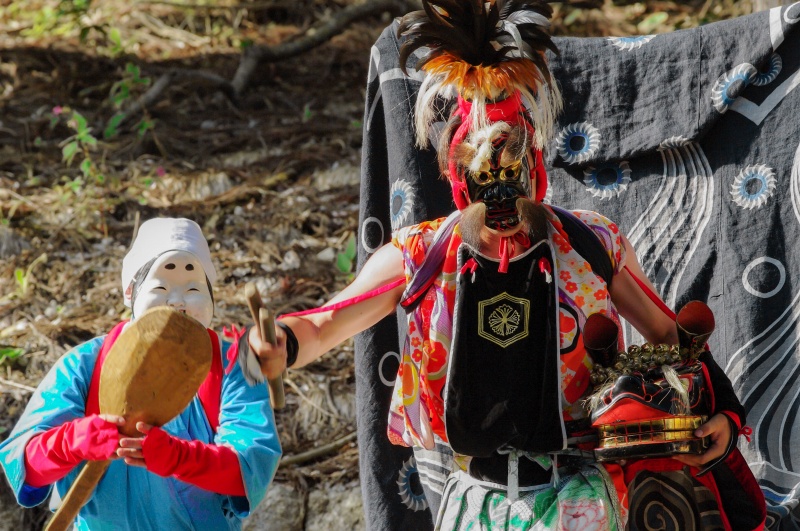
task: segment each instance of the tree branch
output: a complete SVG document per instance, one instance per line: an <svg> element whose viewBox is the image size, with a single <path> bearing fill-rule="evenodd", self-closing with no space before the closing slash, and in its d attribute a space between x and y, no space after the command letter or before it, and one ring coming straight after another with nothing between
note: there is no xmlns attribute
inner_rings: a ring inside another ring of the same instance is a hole
<svg viewBox="0 0 800 531"><path fill-rule="evenodd" d="M137 100L123 111L125 115L124 123L157 102L167 88L177 83L189 81L200 81L202 85L212 87L222 91L237 107L242 95L248 87L254 73L260 64L267 62L274 62L297 56L323 44L336 35L341 33L351 24L357 20L388 11L392 13L402 13L415 3L408 0L369 0L362 3L349 5L326 20L310 28L301 36L293 40L273 46L256 45L245 49L234 77L231 82L220 76L206 71L173 69L165 73Z"/></svg>
<svg viewBox="0 0 800 531"><path fill-rule="evenodd" d="M339 449L348 443L356 439L357 433L355 431L332 442L316 448L294 455L283 457L280 461L280 466L284 466L303 463L335 451Z"/></svg>
<svg viewBox="0 0 800 531"><path fill-rule="evenodd" d="M299 55L316 47L326 42L336 35L344 31L351 23L362 18L387 11L402 12L407 5L403 0L371 0L358 4L354 4L336 13L325 22L308 29L303 36L295 40L274 46L253 46L246 49L236 73L231 83L235 94L239 97L248 86L251 78L259 64L266 62L273 62L290 58Z"/></svg>

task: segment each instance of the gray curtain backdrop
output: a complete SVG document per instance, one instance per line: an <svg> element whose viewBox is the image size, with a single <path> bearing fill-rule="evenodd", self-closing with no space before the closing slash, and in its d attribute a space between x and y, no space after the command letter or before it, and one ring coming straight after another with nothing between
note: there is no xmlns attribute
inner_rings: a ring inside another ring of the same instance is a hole
<svg viewBox="0 0 800 531"><path fill-rule="evenodd" d="M800 347L800 87L800 2L745 17L663 35L631 38L557 38L560 54L550 61L564 96L565 108L546 156L550 181L549 201L563 207L596 210L617 221L637 251L640 262L669 306L676 309L692 299L706 300L716 315L717 328L710 341L716 360L725 369L748 412L748 425L754 430L749 442L742 436L739 444L767 498L772 529L800 529L800 444L791 444L800 438ZM439 178L434 151L414 148L412 116L419 75L405 77L399 69L395 21L372 48L365 110L359 243L360 265L400 227L448 214L453 208L448 185ZM390 445L385 435L388 407L399 359L399 322L393 316L356 338L356 364L361 480L369 530L431 530L431 513L421 485L438 479L429 471L421 478L411 450ZM639 343L637 335L627 328L626 340Z"/></svg>

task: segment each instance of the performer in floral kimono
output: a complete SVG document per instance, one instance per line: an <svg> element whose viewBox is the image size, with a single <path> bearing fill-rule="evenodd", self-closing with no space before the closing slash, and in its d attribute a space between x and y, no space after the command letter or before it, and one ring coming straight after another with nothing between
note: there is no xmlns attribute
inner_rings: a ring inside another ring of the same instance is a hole
<svg viewBox="0 0 800 531"><path fill-rule="evenodd" d="M76 529L152 530L177 529L240 529L242 520L263 498L275 472L281 452L266 385L247 386L235 358L239 342L235 328L225 341L209 328L214 353L210 371L196 396L181 414L160 428L138 423L139 437L122 437L117 429L125 423L122 417L99 414L98 391L100 367L108 350L129 322L121 322L107 334L77 346L60 359L41 382L7 441L0 444L0 461L19 503L27 508L40 504L53 492L52 504L64 496L77 476L82 461L114 459L93 494L74 521ZM149 308L167 305L187 314L208 328L214 315L212 285L217 277L206 241L197 223L186 219L156 218L143 223L122 267L122 286L126 305L132 308L132 323Z"/></svg>
<svg viewBox="0 0 800 531"><path fill-rule="evenodd" d="M427 147L437 133L440 173L449 181L457 211L448 217L403 228L368 260L355 280L322 309L279 319L276 348L262 342L254 331L248 340L268 378L311 362L339 343L377 323L401 305L407 316L407 331L389 413L388 436L393 443L413 447L418 462L432 462L449 471L436 521L436 529L752 529L764 524L764 502L753 477L734 447L746 415L727 378L709 354L704 359L703 396L713 396L706 421L693 427L689 436L707 441L700 454L602 464L593 457L598 435L591 425L586 400L594 391L591 380L595 362L585 346L582 331L590 315L601 314L614 325L624 316L652 344L678 344L676 326L638 264L636 255L616 224L596 212L569 212L543 202L548 179L541 156L562 101L549 72L544 51L556 51L548 33L551 8L543 1L423 0L424 10L405 15L398 31L406 39L400 51L401 66L413 57L425 76L416 101L415 122L418 145ZM449 117L442 132L431 127L437 116ZM621 334L612 349L624 349Z"/></svg>

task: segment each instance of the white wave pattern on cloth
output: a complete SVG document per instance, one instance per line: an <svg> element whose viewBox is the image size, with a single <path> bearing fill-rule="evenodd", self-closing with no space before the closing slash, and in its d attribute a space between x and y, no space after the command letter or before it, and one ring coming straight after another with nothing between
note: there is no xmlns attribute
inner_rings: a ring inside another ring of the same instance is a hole
<svg viewBox="0 0 800 531"><path fill-rule="evenodd" d="M800 365L797 361L798 345L800 341L800 291L798 291L784 312L761 332L748 341L732 355L725 369L748 412L748 423L753 429L752 440L739 446L755 475L759 478L763 490L770 495L769 503L772 511L780 514L796 512L798 495L800 491L800 452L795 445L783 444L800 436L800 423L795 421L800 400ZM790 181L790 195L795 216L800 222L800 144L794 157ZM796 522L796 517L784 517L781 522Z"/></svg>
<svg viewBox="0 0 800 531"><path fill-rule="evenodd" d="M790 193L793 209L796 217L800 222L800 145L798 145L795 153L790 180Z"/></svg>
<svg viewBox="0 0 800 531"><path fill-rule="evenodd" d="M800 334L800 291L784 312L773 322L734 353L726 367L726 372L748 413L748 424L754 429L750 441L740 441L740 448L765 493L769 493L768 503L771 507L770 512L781 514L796 511L798 494L800 490L800 454L796 446L788 443L800 436L800 424L795 422L800 395L800 366L796 359ZM796 517L783 517L782 522L794 521Z"/></svg>
<svg viewBox="0 0 800 531"><path fill-rule="evenodd" d="M669 307L674 308L681 279L699 244L702 235L711 218L715 191L714 177L702 148L696 143L679 139L669 139L662 144L661 152L664 169L658 188L651 202L629 232L627 237L636 251L643 270ZM629 326L625 326L627 344L644 342L643 338Z"/></svg>

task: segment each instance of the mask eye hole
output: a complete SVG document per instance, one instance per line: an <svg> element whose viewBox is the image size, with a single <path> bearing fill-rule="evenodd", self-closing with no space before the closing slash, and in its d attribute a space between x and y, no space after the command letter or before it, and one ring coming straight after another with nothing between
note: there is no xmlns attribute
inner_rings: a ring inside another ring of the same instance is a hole
<svg viewBox="0 0 800 531"><path fill-rule="evenodd" d="M515 164L504 169L501 174L503 181L510 181L517 180L519 176L521 164L519 162Z"/></svg>
<svg viewBox="0 0 800 531"><path fill-rule="evenodd" d="M473 180L479 185L486 185L492 183L494 179L493 175L489 172L485 171L481 171L473 174Z"/></svg>

